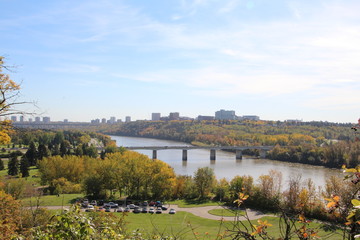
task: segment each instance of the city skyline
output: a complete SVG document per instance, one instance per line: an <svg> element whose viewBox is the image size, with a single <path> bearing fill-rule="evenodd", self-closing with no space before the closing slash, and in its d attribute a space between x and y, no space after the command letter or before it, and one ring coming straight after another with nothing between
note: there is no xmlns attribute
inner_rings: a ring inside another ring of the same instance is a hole
<svg viewBox="0 0 360 240"><path fill-rule="evenodd" d="M257 115L266 120L302 119L306 121L357 122L360 110L360 50L359 46L360 38L360 2L355 0L344 1L338 0L289 1L283 0L266 1L262 0L234 0L122 1L109 0L51 1L40 0L36 2L21 0L8 1L0 0L0 6L4 10L0 18L0 55L4 55L7 64L16 66L13 72L8 72L14 81L21 83L21 101L35 101L37 108L28 103L19 109L28 112L36 112L57 121L67 119L78 122L87 121L104 116L117 116L124 121L126 116L131 116L131 120L151 119L151 113L162 113L179 112L184 116L213 115L218 109L232 109L240 115Z"/></svg>

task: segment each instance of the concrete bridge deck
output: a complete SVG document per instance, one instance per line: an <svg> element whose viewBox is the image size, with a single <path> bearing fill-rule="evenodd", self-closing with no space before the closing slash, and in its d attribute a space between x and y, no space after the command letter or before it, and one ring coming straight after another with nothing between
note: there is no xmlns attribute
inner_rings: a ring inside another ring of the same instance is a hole
<svg viewBox="0 0 360 240"><path fill-rule="evenodd" d="M160 150L175 150L177 149L182 150L182 160L185 161L187 160L187 152L188 150L199 149L205 149L210 150L210 160L215 160L216 158L216 150L234 150L236 153L236 159L242 159L242 151L249 149L256 149L260 150L260 157L265 158L266 156L266 152L272 149L275 146L128 146L124 148L126 148L130 150L152 150L153 152L152 158L155 159L157 158L157 151Z"/></svg>

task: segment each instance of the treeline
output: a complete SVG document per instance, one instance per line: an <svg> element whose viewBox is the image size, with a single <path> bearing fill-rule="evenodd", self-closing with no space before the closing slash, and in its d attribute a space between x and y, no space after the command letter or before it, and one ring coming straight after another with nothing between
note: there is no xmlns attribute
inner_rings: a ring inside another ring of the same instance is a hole
<svg viewBox="0 0 360 240"><path fill-rule="evenodd" d="M15 151L11 150L7 154L3 148L2 158L8 158L8 174L14 176L21 174L22 177L29 177L29 166L37 166L38 161L51 156L63 156L67 155L86 156L96 158L98 155L98 146L104 149L100 156L104 156L107 151L112 153L115 143L108 136L98 133L75 131L59 131L37 130L23 130L14 132L11 136L13 144L25 148L19 148ZM4 169L3 161L0 158L0 170ZM27 149L24 154L23 149Z"/></svg>
<svg viewBox="0 0 360 240"><path fill-rule="evenodd" d="M360 163L360 155L359 144L352 141L356 138L351 128L351 124L340 124L324 122L294 123L266 121L171 121L167 122L161 121L138 121L120 125L108 126L108 129L101 129L108 134L142 137L156 138L181 141L198 145L219 146L239 146L262 145L269 145L276 146L268 155L271 159L289 162L294 162L307 164L320 165L333 168L339 168L344 164L350 167L354 167ZM259 156L258 150L245 150L244 154Z"/></svg>

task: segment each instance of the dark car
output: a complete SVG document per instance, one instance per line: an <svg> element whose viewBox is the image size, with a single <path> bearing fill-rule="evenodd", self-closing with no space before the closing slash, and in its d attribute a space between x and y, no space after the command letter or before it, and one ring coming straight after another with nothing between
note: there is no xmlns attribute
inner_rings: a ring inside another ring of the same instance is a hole
<svg viewBox="0 0 360 240"><path fill-rule="evenodd" d="M141 208L137 206L136 206L133 211L133 213L140 213L141 212Z"/></svg>
<svg viewBox="0 0 360 240"><path fill-rule="evenodd" d="M163 206L161 206L161 209L165 211L168 209L167 207Z"/></svg>
<svg viewBox="0 0 360 240"><path fill-rule="evenodd" d="M161 214L162 212L162 211L161 207L158 207L155 212L157 214Z"/></svg>
<svg viewBox="0 0 360 240"><path fill-rule="evenodd" d="M143 213L148 213L148 211L146 207L143 207L141 211Z"/></svg>

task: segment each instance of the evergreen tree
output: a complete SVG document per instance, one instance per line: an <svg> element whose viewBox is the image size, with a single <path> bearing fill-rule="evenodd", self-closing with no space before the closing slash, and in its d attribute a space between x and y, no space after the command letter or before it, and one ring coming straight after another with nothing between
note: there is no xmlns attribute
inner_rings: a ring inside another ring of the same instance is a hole
<svg viewBox="0 0 360 240"><path fill-rule="evenodd" d="M8 164L8 175L14 176L18 175L19 171L19 166L18 155L14 153L13 152L10 156L10 158Z"/></svg>
<svg viewBox="0 0 360 240"><path fill-rule="evenodd" d="M50 152L46 145L44 144L40 144L38 148L38 159L41 160L45 157L49 157L50 156Z"/></svg>
<svg viewBox="0 0 360 240"><path fill-rule="evenodd" d="M0 170L4 170L5 167L4 166L3 160L1 158L0 161Z"/></svg>
<svg viewBox="0 0 360 240"><path fill-rule="evenodd" d="M38 158L38 155L36 147L34 142L31 142L29 148L25 154L26 158L27 158L30 165L31 166L35 166L37 162Z"/></svg>
<svg viewBox="0 0 360 240"><path fill-rule="evenodd" d="M26 157L25 155L24 158L23 156L20 162L20 171L22 175L22 177L28 177L29 175L29 162Z"/></svg>

